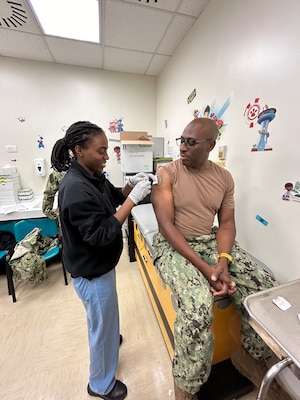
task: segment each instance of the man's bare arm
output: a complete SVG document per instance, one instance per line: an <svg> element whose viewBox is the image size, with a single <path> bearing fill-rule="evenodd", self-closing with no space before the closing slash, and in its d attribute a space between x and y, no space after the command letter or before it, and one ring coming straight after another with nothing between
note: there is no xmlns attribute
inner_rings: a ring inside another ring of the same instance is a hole
<svg viewBox="0 0 300 400"><path fill-rule="evenodd" d="M174 224L174 207L173 198L169 174L167 172L162 166L157 172L158 183L152 187L152 202L158 222L160 232L171 245L177 251L185 258L191 262L208 280L215 290L220 295L225 294L225 291L223 294L223 286L221 282L212 280L211 277L212 273L211 266L204 262L187 242L183 234L178 230Z"/></svg>

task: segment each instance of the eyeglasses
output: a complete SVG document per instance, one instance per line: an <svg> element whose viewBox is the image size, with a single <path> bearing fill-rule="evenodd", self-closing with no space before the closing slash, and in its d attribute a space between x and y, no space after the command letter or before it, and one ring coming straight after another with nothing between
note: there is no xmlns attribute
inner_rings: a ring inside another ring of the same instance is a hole
<svg viewBox="0 0 300 400"><path fill-rule="evenodd" d="M188 148L193 148L196 144L209 141L211 141L214 139L200 139L196 140L192 139L185 139L181 137L176 139L176 143L179 147L180 146L183 144Z"/></svg>

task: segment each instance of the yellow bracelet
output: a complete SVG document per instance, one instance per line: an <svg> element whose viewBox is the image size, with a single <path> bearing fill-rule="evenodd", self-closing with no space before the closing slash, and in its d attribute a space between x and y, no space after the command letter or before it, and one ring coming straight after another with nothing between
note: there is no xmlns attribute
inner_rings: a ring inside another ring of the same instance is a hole
<svg viewBox="0 0 300 400"><path fill-rule="evenodd" d="M232 263L232 256L230 254L226 253L220 253L217 255L217 259L222 258L220 257L224 257L228 259L230 263L231 261Z"/></svg>

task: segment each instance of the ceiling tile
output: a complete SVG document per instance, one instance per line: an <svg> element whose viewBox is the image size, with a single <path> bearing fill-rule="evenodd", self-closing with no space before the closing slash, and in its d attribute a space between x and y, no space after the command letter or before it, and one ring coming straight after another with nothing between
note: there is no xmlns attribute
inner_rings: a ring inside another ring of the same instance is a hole
<svg viewBox="0 0 300 400"><path fill-rule="evenodd" d="M63 64L95 68L103 68L121 72L129 72L157 76L190 29L193 24L210 0L158 0L157 3L153 0L98 0L101 24L101 44L66 39L59 37L45 35L42 29L29 0L16 0L9 3L5 0L0 0L0 55L9 57L39 61L55 62ZM5 19L13 14L11 4L15 4L22 17L21 20L8 23Z"/></svg>
<svg viewBox="0 0 300 400"><path fill-rule="evenodd" d="M194 23L196 19L195 18L181 15L177 15L173 20L169 28L160 45L157 50L158 53L163 54L172 55L190 29Z"/></svg>
<svg viewBox="0 0 300 400"><path fill-rule="evenodd" d="M57 63L82 66L96 68L102 68L102 45L91 43L86 43L79 41L47 36L45 39L54 58Z"/></svg>
<svg viewBox="0 0 300 400"><path fill-rule="evenodd" d="M123 4L111 2L106 2L106 10L105 43L106 45L120 48L127 48L131 50L136 50L154 52L159 44L162 36L171 20L171 14L165 11L161 12L153 9L150 10L145 7L140 7L127 4Z"/></svg>
<svg viewBox="0 0 300 400"><path fill-rule="evenodd" d="M156 8L161 10L174 11L176 10L181 1L182 0L158 0L158 2L156 4L154 0L149 0L149 2L148 4L146 0L140 0L142 1L136 0L127 0L127 2L128 2L140 5L144 5L145 7L152 8Z"/></svg>
<svg viewBox="0 0 300 400"><path fill-rule="evenodd" d="M159 74L170 59L170 57L169 56L159 55L155 55L151 61L150 64L145 73L146 75L150 75L155 76L159 75Z"/></svg>
<svg viewBox="0 0 300 400"><path fill-rule="evenodd" d="M53 62L54 61L48 49L43 37L28 33L20 32L6 29L5 35L1 34L0 37L0 54L9 57L13 57L17 58L34 60L39 61Z"/></svg>
<svg viewBox="0 0 300 400"><path fill-rule="evenodd" d="M198 17L202 12L206 5L208 4L209 0L183 0L182 3L177 11L183 14L194 16Z"/></svg>
<svg viewBox="0 0 300 400"><path fill-rule="evenodd" d="M144 74L151 60L152 55L148 53L133 51L128 51L121 49L106 47L105 50L105 54L104 69L109 70L116 71L120 71L140 74Z"/></svg>

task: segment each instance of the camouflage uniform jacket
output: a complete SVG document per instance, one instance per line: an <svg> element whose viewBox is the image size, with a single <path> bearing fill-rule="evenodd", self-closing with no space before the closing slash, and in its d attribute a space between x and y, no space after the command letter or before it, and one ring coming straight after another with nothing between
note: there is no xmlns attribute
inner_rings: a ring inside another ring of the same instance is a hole
<svg viewBox="0 0 300 400"><path fill-rule="evenodd" d="M66 173L66 171L59 172L53 168L53 172L49 175L43 195L42 210L45 215L49 218L53 219L57 219L59 214L58 209L53 209L53 207L55 196L58 191L60 182L61 182Z"/></svg>
<svg viewBox="0 0 300 400"><path fill-rule="evenodd" d="M17 281L26 280L32 283L38 283L42 281L46 278L46 263L43 255L45 252L58 245L58 239L53 239L46 236L41 236L41 228L34 228L31 232L26 235L23 240L17 243L14 249L14 252L10 260L10 262L14 276Z"/></svg>

